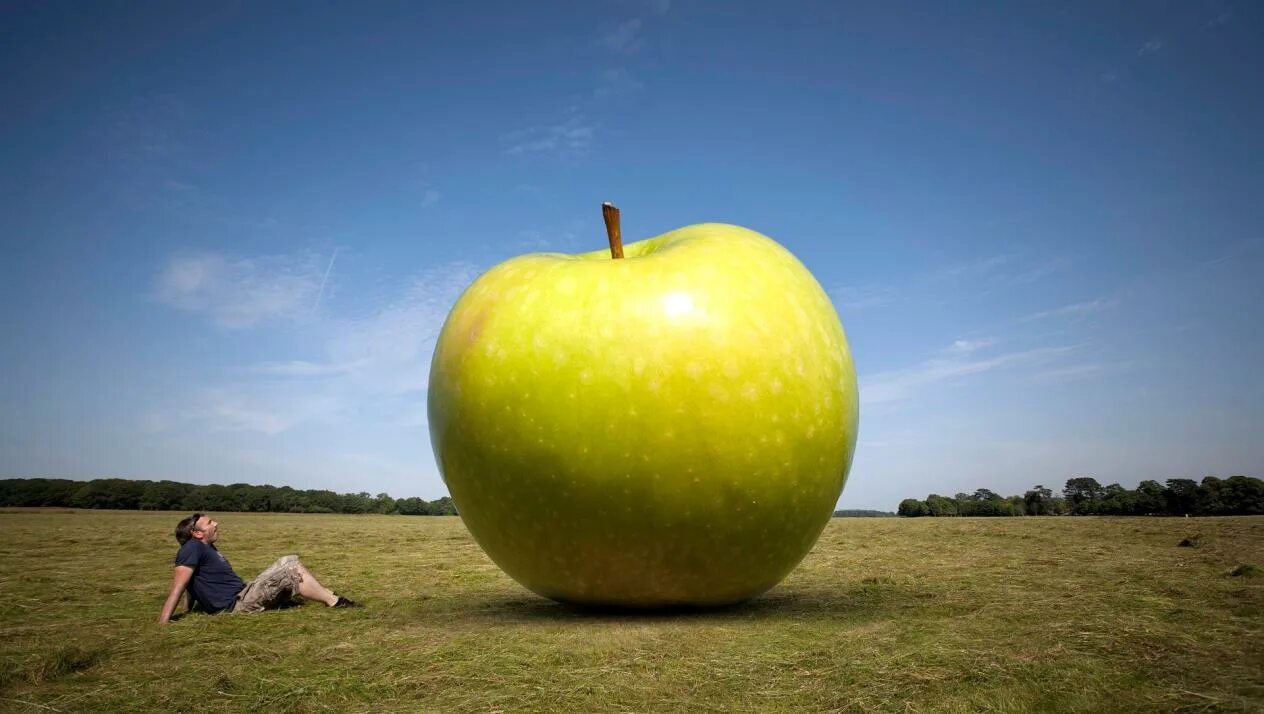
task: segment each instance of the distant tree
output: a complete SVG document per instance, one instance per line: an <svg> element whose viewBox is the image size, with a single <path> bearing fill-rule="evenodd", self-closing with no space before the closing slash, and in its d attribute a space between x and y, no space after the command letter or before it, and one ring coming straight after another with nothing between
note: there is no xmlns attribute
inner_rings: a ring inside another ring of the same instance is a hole
<svg viewBox="0 0 1264 714"><path fill-rule="evenodd" d="M133 500L130 493L119 491L119 485L115 479L96 479L82 484L71 496L69 505L76 508L95 509L128 508L127 504ZM136 508L139 504L139 493L130 507Z"/></svg>
<svg viewBox="0 0 1264 714"><path fill-rule="evenodd" d="M1171 515L1184 515L1194 513L1197 502L1198 483L1191 479L1178 479L1167 479L1164 494L1167 511Z"/></svg>
<svg viewBox="0 0 1264 714"><path fill-rule="evenodd" d="M396 500L396 508L399 513L403 515L425 515L427 504L424 500L416 497L409 497Z"/></svg>
<svg viewBox="0 0 1264 714"><path fill-rule="evenodd" d="M333 491L325 490L308 490L304 492L306 496L306 512L337 513L342 512L343 502L343 497Z"/></svg>
<svg viewBox="0 0 1264 714"><path fill-rule="evenodd" d="M249 484L238 482L223 487L215 486L211 487L217 490L217 495L219 499L219 505L215 506L214 510L221 511L250 512L254 501L254 491L255 487Z"/></svg>
<svg viewBox="0 0 1264 714"><path fill-rule="evenodd" d="M304 512L305 497L303 493L288 486L282 486L276 490L275 499L273 507L276 511L289 513Z"/></svg>
<svg viewBox="0 0 1264 714"><path fill-rule="evenodd" d="M1226 496L1230 495L1225 487L1225 482L1216 476L1205 476L1196 490L1194 512L1199 515L1229 515L1232 511L1232 504L1226 501Z"/></svg>
<svg viewBox="0 0 1264 714"><path fill-rule="evenodd" d="M1130 515L1135 512L1136 502L1136 493L1127 489L1116 483L1106 486L1103 490L1103 495L1099 507L1099 513L1106 515Z"/></svg>
<svg viewBox="0 0 1264 714"><path fill-rule="evenodd" d="M1225 480L1223 486L1223 499L1227 505L1232 515L1264 514L1264 480L1242 475L1234 475Z"/></svg>
<svg viewBox="0 0 1264 714"><path fill-rule="evenodd" d="M195 488L199 500L198 504L186 509L214 512L233 511L238 509L238 505L232 491L228 486L216 484L200 486Z"/></svg>
<svg viewBox="0 0 1264 714"><path fill-rule="evenodd" d="M1047 488L1042 485L1037 485L1035 488L1026 492L1023 497L1025 511L1027 515L1039 516L1042 515L1050 515L1050 504L1053 498L1052 490Z"/></svg>
<svg viewBox="0 0 1264 714"><path fill-rule="evenodd" d="M976 490L970 499L977 501L997 501L1002 500L1002 497L989 489L981 488Z"/></svg>
<svg viewBox="0 0 1264 714"><path fill-rule="evenodd" d="M1066 482L1063 492L1071 513L1077 515L1095 514L1098 510L1098 505L1104 494L1104 490L1094 477L1075 477Z"/></svg>
<svg viewBox="0 0 1264 714"><path fill-rule="evenodd" d="M1134 513L1138 515L1149 515L1164 514L1167 510L1163 486L1153 480L1142 480L1135 491Z"/></svg>
<svg viewBox="0 0 1264 714"><path fill-rule="evenodd" d="M246 484L242 484L237 490L236 498L239 504L244 510L252 512L270 512L279 509L280 496L279 489L270 485L255 486Z"/></svg>
<svg viewBox="0 0 1264 714"><path fill-rule="evenodd" d="M1023 496L1014 495L1005 499L1008 516L1026 516L1025 501Z"/></svg>
<svg viewBox="0 0 1264 714"><path fill-rule="evenodd" d="M396 500L384 492L372 497L367 492L340 494L327 490L296 490L289 486L253 485L244 483L199 485L164 480L159 482L113 478L82 481L37 478L33 479L0 479L0 506L55 507L199 511L208 512L233 511L312 513L406 513L420 515L454 515L457 509L449 496L430 502L415 498Z"/></svg>
<svg viewBox="0 0 1264 714"><path fill-rule="evenodd" d="M374 512L381 514L388 514L396 512L396 500L384 492L376 495L374 507Z"/></svg>
<svg viewBox="0 0 1264 714"><path fill-rule="evenodd" d="M342 513L359 514L374 512L376 507L376 502L372 496L367 492L358 492L360 493L343 495L340 500Z"/></svg>
<svg viewBox="0 0 1264 714"><path fill-rule="evenodd" d="M929 494L926 500L929 516L958 516L958 511L957 502L950 498L936 494Z"/></svg>
<svg viewBox="0 0 1264 714"><path fill-rule="evenodd" d="M436 515L440 516L447 515L457 515L457 510L452 500L449 496L444 496L437 500L430 502L426 510L427 515Z"/></svg>
<svg viewBox="0 0 1264 714"><path fill-rule="evenodd" d="M64 507L69 506L71 496L79 487L79 482L63 479L37 479L41 483L33 494L39 501L28 505L47 506L59 506Z"/></svg>
<svg viewBox="0 0 1264 714"><path fill-rule="evenodd" d="M1005 516L1020 515L1011 508L1011 504L1005 499L999 497L992 499L982 499L973 501L969 510L968 515L983 517L1001 517Z"/></svg>
<svg viewBox="0 0 1264 714"><path fill-rule="evenodd" d="M929 515L929 511L926 502L911 498L907 498L900 502L897 511L897 515L907 517L917 517Z"/></svg>
<svg viewBox="0 0 1264 714"><path fill-rule="evenodd" d="M1003 516L1022 515L1022 507L1016 507L1007 499L988 489L982 488L971 494L958 493L956 499L957 514L963 516L990 517Z"/></svg>

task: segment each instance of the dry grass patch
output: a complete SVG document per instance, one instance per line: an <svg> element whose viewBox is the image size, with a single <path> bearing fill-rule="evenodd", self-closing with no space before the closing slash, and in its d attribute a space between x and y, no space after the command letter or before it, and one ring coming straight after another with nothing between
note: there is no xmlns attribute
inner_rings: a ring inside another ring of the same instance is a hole
<svg viewBox="0 0 1264 714"><path fill-rule="evenodd" d="M175 544L170 531L181 514L9 511L0 515L0 710L184 710L192 701L211 711L916 711L1246 711L1264 709L1264 580L1234 568L1264 561L1264 517L1199 519L1199 548L1178 548L1190 525L1183 519L839 519L831 523L811 555L783 584L751 603L713 612L630 614L584 612L537 598L510 581L481 553L457 518L221 513L223 551L247 578L285 552L295 552L332 587L368 603L364 610L329 610L312 605L252 616L188 616L164 628L153 624L169 581Z"/></svg>

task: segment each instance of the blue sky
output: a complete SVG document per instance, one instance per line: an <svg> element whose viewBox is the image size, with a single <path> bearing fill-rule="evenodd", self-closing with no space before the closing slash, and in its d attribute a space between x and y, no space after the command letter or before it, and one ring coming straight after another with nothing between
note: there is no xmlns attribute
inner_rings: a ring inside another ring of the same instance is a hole
<svg viewBox="0 0 1264 714"><path fill-rule="evenodd" d="M708 220L738 223L778 239L810 268L840 310L861 379L860 441L842 507L893 509L901 498L988 488L1009 495L1083 474L1132 487L1141 479L1264 473L1264 200L1264 8L1249 2L871 4L614 1L587 3L440 4L29 3L0 9L0 325L0 476L121 477L276 484L432 498L443 495L425 424L426 372L437 329L456 296L481 270L526 251L588 251L604 246L600 201L621 206L627 241Z"/></svg>

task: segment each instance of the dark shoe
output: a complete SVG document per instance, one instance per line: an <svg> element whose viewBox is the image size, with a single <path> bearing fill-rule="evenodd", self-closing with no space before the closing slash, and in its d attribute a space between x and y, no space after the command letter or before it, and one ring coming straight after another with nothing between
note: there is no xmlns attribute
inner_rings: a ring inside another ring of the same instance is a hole
<svg viewBox="0 0 1264 714"><path fill-rule="evenodd" d="M363 605L347 598L342 596L339 596L336 602L332 607L337 608L362 608Z"/></svg>

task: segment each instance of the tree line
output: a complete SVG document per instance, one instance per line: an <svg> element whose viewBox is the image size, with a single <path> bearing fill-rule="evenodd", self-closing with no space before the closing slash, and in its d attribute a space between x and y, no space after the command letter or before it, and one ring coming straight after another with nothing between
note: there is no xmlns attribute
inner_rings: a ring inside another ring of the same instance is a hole
<svg viewBox="0 0 1264 714"><path fill-rule="evenodd" d="M1264 482L1259 478L1238 475L1223 479L1209 475L1200 482L1185 478L1167 479L1163 485L1153 480L1144 480L1132 491L1114 483L1103 487L1093 477L1077 477L1069 479L1059 495L1040 484L1020 496L1003 497L987 489L978 489L973 494L959 493L951 497L931 493L925 500L905 499L899 504L896 515L908 517L939 516L1141 515L1206 516L1251 515L1264 514Z"/></svg>
<svg viewBox="0 0 1264 714"><path fill-rule="evenodd" d="M863 518L880 517L896 517L895 513L887 511L864 509L844 509L834 511L833 516L838 518L855 517Z"/></svg>
<svg viewBox="0 0 1264 714"><path fill-rule="evenodd" d="M62 479L33 478L0 480L0 506L39 507L62 507L96 509L260 512L429 515L457 515L450 496L428 501L415 497L396 499L383 492L373 496L368 493L341 494L326 490L298 490L288 486L254 485L242 483L227 485L200 485L168 481L156 481L110 478L79 481Z"/></svg>

